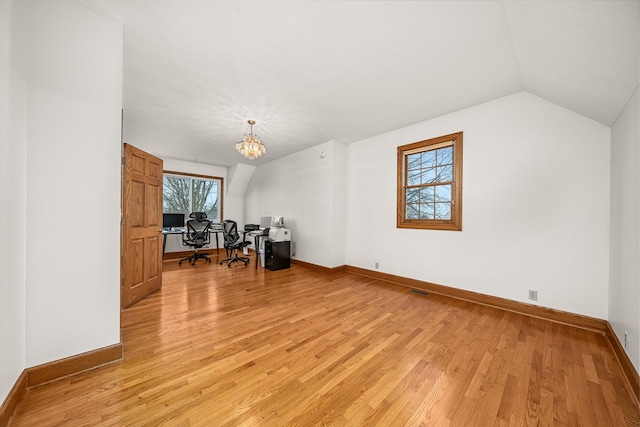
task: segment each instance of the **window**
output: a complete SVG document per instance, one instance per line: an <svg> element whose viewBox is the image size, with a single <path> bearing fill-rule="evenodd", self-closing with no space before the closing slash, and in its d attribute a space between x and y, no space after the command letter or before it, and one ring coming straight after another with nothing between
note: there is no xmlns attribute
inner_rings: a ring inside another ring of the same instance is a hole
<svg viewBox="0 0 640 427"><path fill-rule="evenodd" d="M222 216L222 198L223 178L204 176L181 173L177 172L165 171L163 179L163 212L168 213L184 213L187 219L191 212L205 212L209 220L215 223L221 222Z"/></svg>
<svg viewBox="0 0 640 427"><path fill-rule="evenodd" d="M397 184L397 228L435 229L460 231L461 227L462 160L462 132L460 132L398 147L397 162L398 169Z"/></svg>

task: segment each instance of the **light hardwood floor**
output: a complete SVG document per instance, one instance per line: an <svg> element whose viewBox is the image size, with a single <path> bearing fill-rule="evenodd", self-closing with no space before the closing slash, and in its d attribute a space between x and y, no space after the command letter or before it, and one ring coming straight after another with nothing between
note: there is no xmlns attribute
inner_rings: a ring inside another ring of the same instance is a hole
<svg viewBox="0 0 640 427"><path fill-rule="evenodd" d="M230 269L216 264L214 255L212 264L178 266L176 261L164 263L163 289L122 313L122 338L126 360L30 390L20 405L11 426L253 426L532 426L640 426L640 417L604 337L596 333L433 294L426 297L402 287L349 273L324 273L296 265L286 270L270 271L241 266Z"/></svg>

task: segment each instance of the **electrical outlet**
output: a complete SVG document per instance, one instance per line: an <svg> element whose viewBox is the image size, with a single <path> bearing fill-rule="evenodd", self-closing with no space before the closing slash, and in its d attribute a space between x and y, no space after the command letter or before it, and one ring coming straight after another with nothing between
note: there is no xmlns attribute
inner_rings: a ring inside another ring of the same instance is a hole
<svg viewBox="0 0 640 427"><path fill-rule="evenodd" d="M528 295L528 299L533 301L537 301L538 295L538 294L537 290L529 290Z"/></svg>
<svg viewBox="0 0 640 427"><path fill-rule="evenodd" d="M379 262L375 262L375 269L379 269Z"/></svg>
<svg viewBox="0 0 640 427"><path fill-rule="evenodd" d="M625 331L624 334L624 346L625 350L629 350L630 346L629 340L629 336L627 331Z"/></svg>

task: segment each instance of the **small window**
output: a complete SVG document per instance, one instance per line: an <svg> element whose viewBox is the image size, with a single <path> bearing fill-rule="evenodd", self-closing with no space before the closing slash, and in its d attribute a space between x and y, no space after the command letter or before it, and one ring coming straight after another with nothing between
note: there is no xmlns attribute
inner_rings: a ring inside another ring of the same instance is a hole
<svg viewBox="0 0 640 427"><path fill-rule="evenodd" d="M215 223L221 222L222 218L222 189L223 179L216 177L195 175L177 172L164 171L163 182L163 212L168 213L183 213L188 220L190 212L205 212L209 220Z"/></svg>
<svg viewBox="0 0 640 427"><path fill-rule="evenodd" d="M435 229L460 231L462 227L461 215L462 189L462 132L439 137L398 147L397 154L398 175L397 180L397 228Z"/></svg>

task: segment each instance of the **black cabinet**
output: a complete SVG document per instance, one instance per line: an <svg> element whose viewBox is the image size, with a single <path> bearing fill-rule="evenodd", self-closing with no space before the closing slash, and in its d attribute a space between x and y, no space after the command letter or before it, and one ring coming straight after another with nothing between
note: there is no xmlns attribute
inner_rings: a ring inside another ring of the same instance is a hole
<svg viewBox="0 0 640 427"><path fill-rule="evenodd" d="M290 241L275 242L275 241L269 239L264 242L265 258L265 268L272 270L276 270L285 269L290 267Z"/></svg>

